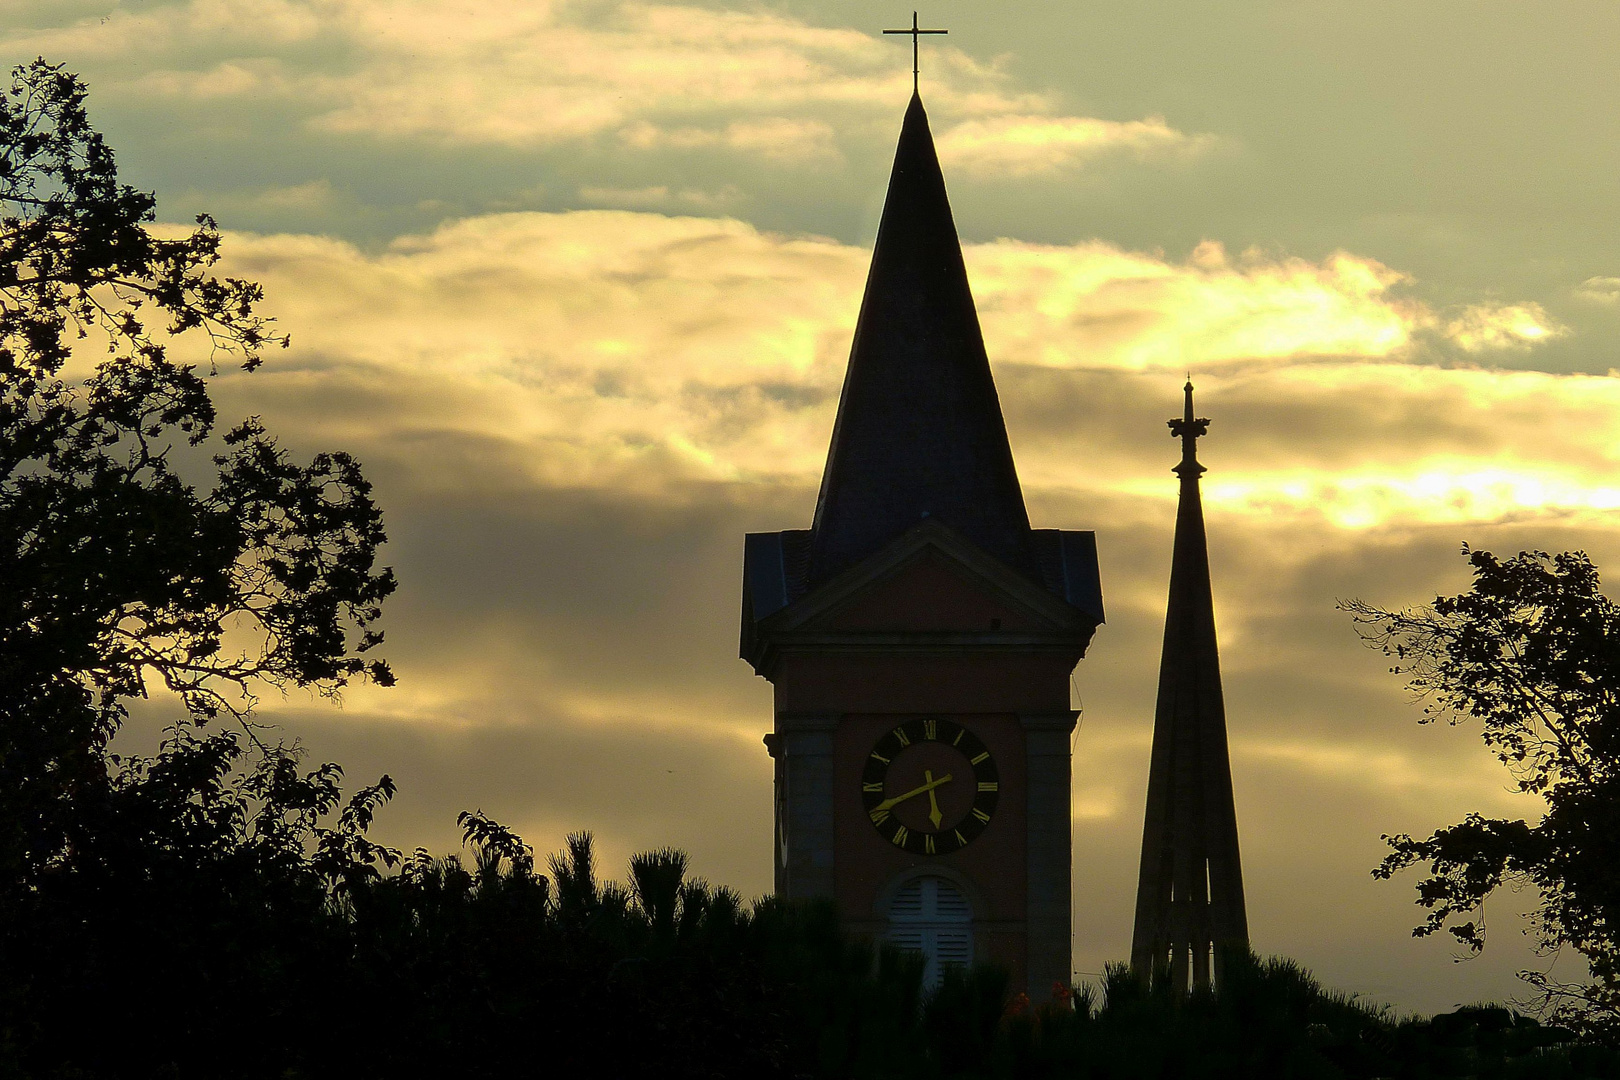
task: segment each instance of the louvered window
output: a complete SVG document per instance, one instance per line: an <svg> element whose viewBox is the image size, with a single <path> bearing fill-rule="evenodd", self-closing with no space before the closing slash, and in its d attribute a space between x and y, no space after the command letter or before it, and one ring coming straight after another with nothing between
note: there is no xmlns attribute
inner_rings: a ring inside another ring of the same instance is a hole
<svg viewBox="0 0 1620 1080"><path fill-rule="evenodd" d="M914 879L903 886L890 905L888 940L899 947L922 952L926 960L924 984L930 990L939 984L943 966L949 964L965 966L972 963L972 912L968 901L956 887L943 878L928 876Z"/></svg>

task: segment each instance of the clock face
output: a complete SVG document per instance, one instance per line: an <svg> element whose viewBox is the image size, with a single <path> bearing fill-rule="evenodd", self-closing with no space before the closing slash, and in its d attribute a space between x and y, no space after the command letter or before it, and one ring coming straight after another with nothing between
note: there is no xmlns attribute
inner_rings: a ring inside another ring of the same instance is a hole
<svg viewBox="0 0 1620 1080"><path fill-rule="evenodd" d="M914 854L937 855L956 851L976 838L990 822L999 798L999 774L993 758L978 736L950 720L929 718L906 721L880 738L865 762L862 778L862 800L870 820L882 836L897 847Z"/></svg>

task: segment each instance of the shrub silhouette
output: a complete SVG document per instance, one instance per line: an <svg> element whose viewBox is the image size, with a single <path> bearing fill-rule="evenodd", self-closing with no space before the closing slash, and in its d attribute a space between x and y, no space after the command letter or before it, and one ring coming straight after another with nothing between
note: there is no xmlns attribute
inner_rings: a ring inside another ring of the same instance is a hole
<svg viewBox="0 0 1620 1080"><path fill-rule="evenodd" d="M0 997L0 1072L39 1077L500 1077L561 1074L940 1080L948 1078L1591 1077L1620 1075L1620 1057L1502 1008L1476 1007L1428 1020L1395 1020L1379 1010L1324 990L1294 962L1232 955L1222 986L1186 997L1111 965L1099 987L1055 987L1050 999L1031 1003L994 967L947 968L936 992L923 992L921 957L844 934L831 907L765 900L745 907L732 892L690 877L685 854L666 848L633 858L626 887L600 880L589 833L574 834L541 872L523 840L480 814L462 815L469 857L412 854L386 874L364 859L363 825L384 791L339 800L332 766L301 772L289 758L254 783L233 782L229 734L182 745L140 770L162 782L134 785L93 853L48 880L24 919L0 927L12 965Z"/></svg>

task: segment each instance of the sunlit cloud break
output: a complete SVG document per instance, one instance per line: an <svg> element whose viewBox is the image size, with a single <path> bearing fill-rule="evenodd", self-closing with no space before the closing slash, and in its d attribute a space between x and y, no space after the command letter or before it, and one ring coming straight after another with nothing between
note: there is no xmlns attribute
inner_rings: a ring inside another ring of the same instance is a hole
<svg viewBox="0 0 1620 1080"><path fill-rule="evenodd" d="M474 441L507 464L462 476L450 458L417 461L420 482L612 489L663 499L685 482L813 484L822 464L870 252L826 239L778 236L736 220L610 211L498 214L456 221L372 255L328 237L232 235L229 268L263 282L296 346L285 362L255 377L255 385L297 397L294 423L329 440L389 449L431 437ZM1398 520L1497 520L1517 514L1597 513L1620 505L1620 495L1603 479L1620 438L1620 380L1414 366L1420 345L1449 324L1424 306L1388 294L1404 276L1374 261L1342 253L1323 261L1230 255L1207 244L1182 263L1101 243L1043 247L1002 241L965 249L993 361L1068 379L1178 378L1185 365L1205 369L1200 386L1265 410L1247 429L1259 450L1230 453L1207 490L1212 511L1322 518L1351 529ZM1014 433L1025 485L1167 499L1161 456L1139 459L1117 447L1076 452L1084 424L1057 439ZM1287 427L1289 401L1340 403L1330 445L1308 447ZM1431 446L1395 446L1364 420L1386 413L1447 418ZM1033 384L1004 378L1002 397L1012 416L1026 411ZM1545 416L1589 417L1547 433Z"/></svg>
<svg viewBox="0 0 1620 1080"><path fill-rule="evenodd" d="M1122 122L1088 118L1018 115L1007 115L966 121L944 130L938 141L938 153L946 168L976 178L1046 176L1068 171L1105 154L1126 153L1141 157L1191 157L1205 152L1216 144L1213 136L1189 136L1169 126L1162 117Z"/></svg>
<svg viewBox="0 0 1620 1080"><path fill-rule="evenodd" d="M1475 304L1449 320L1395 291L1409 276L1370 258L1339 251L1321 262L1249 251L1232 257L1219 242L1204 241L1181 264L1153 254L1125 251L1101 241L1063 246L1003 240L969 249L969 260L982 317L1001 342L1000 359L1058 367L1199 368L1208 365L1328 357L1401 358L1429 338L1452 344L1469 353L1537 344L1566 332L1537 304Z"/></svg>
<svg viewBox="0 0 1620 1080"><path fill-rule="evenodd" d="M1608 276L1595 276L1587 279L1575 290L1575 295L1582 299L1605 305L1613 305L1620 302L1620 277Z"/></svg>
<svg viewBox="0 0 1620 1080"><path fill-rule="evenodd" d="M261 5L194 0L129 9L115 4L65 25L0 34L11 53L113 59L137 50L152 59L143 73L110 84L118 92L172 100L248 99L292 104L312 129L364 137L528 149L601 138L632 150L724 151L789 166L839 160L838 139L872 137L892 124L895 103L904 100L911 81L891 42L854 28L817 26L765 8L726 11L678 4L584 3L577 0L497 0L470 7L418 0L281 0ZM1210 139L1181 134L1159 117L1124 122L1068 116L1053 95L1017 88L1006 73L947 45L931 56L929 104L943 131L940 150L965 175L1036 175L1060 171L1105 153L1122 151L1141 156L1197 153Z"/></svg>
<svg viewBox="0 0 1620 1080"><path fill-rule="evenodd" d="M1444 321L1443 335L1469 353L1515 348L1526 348L1567 334L1568 330L1553 319L1539 303L1527 302L1507 305L1474 304L1468 306L1455 316Z"/></svg>
<svg viewBox="0 0 1620 1080"><path fill-rule="evenodd" d="M1324 475L1319 469L1213 477L1206 486L1208 504L1221 510L1264 515L1318 514L1340 528L1366 528L1401 519L1428 522L1496 522L1520 517L1561 516L1598 523L1620 508L1620 487L1573 469L1545 463L1526 463L1517 467L1486 465L1463 459L1419 462L1404 467L1395 460L1367 470Z"/></svg>

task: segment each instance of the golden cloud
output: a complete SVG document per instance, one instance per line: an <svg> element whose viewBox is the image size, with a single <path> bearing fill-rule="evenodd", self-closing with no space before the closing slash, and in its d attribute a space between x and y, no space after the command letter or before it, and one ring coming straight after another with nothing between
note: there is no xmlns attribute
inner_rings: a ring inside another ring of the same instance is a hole
<svg viewBox="0 0 1620 1080"><path fill-rule="evenodd" d="M14 31L0 39L16 55L39 53L73 59L151 57L143 73L113 86L141 94L186 99L252 98L296 103L318 131L526 149L606 136L637 149L723 149L793 166L839 160L837 134L870 135L887 128L895 104L909 91L907 73L893 43L854 29L816 26L770 9L726 10L677 4L579 2L575 0L494 0L485 4L448 4L433 0L278 0L261 4L191 0L134 10L117 6L63 28ZM942 145L970 171L983 171L996 152L1009 153L1014 172L1047 172L1116 147L1144 153L1203 145L1156 118L1122 123L1065 116L1053 96L1019 90L1005 72L941 45L931 59L930 101L940 116L962 120ZM337 42L348 60L331 60Z"/></svg>
<svg viewBox="0 0 1620 1080"><path fill-rule="evenodd" d="M732 122L721 128L680 127L666 128L641 120L619 129L619 137L625 144L644 150L664 148L689 149L721 147L753 153L782 162L799 164L840 160L842 155L835 142L833 128L823 121L764 118L756 120Z"/></svg>
<svg viewBox="0 0 1620 1080"><path fill-rule="evenodd" d="M1524 348L1565 335L1569 331L1552 319L1540 304L1528 302L1508 305L1475 304L1467 306L1457 315L1445 321L1444 335L1469 353L1510 348Z"/></svg>
<svg viewBox="0 0 1620 1080"><path fill-rule="evenodd" d="M532 484L660 493L693 481L813 485L821 469L869 252L827 239L770 235L740 221L606 211L499 214L461 220L371 254L335 240L309 236L231 236L232 270L262 281L296 342L295 363L253 378L308 398L296 422L371 444L435 433L496 446ZM1390 294L1405 276L1368 258L1340 253L1321 261L1228 254L1206 243L1181 262L1093 242L1063 247L1000 241L966 249L1026 488L1167 500L1162 449L1096 412L1095 394L1131 395L1197 367L1203 397L1245 411L1205 496L1214 512L1319 518L1341 528L1368 528L1394 521L1497 521L1517 516L1606 514L1620 505L1620 487L1608 482L1620 441L1620 379L1426 366L1410 362L1439 343L1466 357L1489 345L1488 325L1506 342L1523 348L1555 332L1531 305L1475 306L1467 318L1448 321L1418 302ZM367 408L323 408L322 396L337 388L373 400ZM446 484L485 483L485 478L445 474Z"/></svg>
<svg viewBox="0 0 1620 1080"><path fill-rule="evenodd" d="M1606 305L1613 305L1620 302L1620 277L1606 276L1595 276L1587 279L1577 288L1576 295L1582 299Z"/></svg>
<svg viewBox="0 0 1620 1080"><path fill-rule="evenodd" d="M819 468L829 391L835 394L866 258L862 251L821 239L772 237L737 221L583 210L565 214L507 214L457 221L429 235L402 238L377 256L326 238L305 236L231 237L233 269L263 282L295 338L305 366L267 373L267 381L310 386L326 380L387 395L390 404L369 414L326 415L319 422L347 436L380 437L383 428L456 433L509 445L545 483L643 486L669 474L708 479L810 474Z"/></svg>
<svg viewBox="0 0 1620 1080"><path fill-rule="evenodd" d="M1212 514L1304 523L1335 529L1360 530L1424 524L1555 523L1567 527L1604 527L1620 504L1620 377L1428 367L1374 358L1288 365L1256 365L1195 375L1201 403L1218 419L1203 455L1213 469L1203 482L1205 505ZM1025 395L1055 399L1075 414L1065 426L1046 402L1034 407L1036 429L1016 444L1025 490L1088 491L1128 496L1140 505L1166 504L1176 493L1164 474L1174 455L1155 414L1109 415L1120 399L1140 400L1149 383L1158 383L1165 416L1177 402L1168 379L1145 372L1119 387L1120 373L1074 373L1033 380L1001 379L1008 411L1027 409ZM1088 393L1101 399L1091 410L1081 404Z"/></svg>
<svg viewBox="0 0 1620 1080"><path fill-rule="evenodd" d="M999 341L998 359L1062 367L1177 369L1255 360L1292 360L1324 356L1389 357L1410 348L1415 331L1433 320L1426 308L1389 292L1407 277L1370 259L1339 252L1321 263L1249 252L1233 259L1218 242L1204 241L1179 265L1157 255L1125 251L1099 240L1067 247L1003 240L971 250L975 292L987 330Z"/></svg>
<svg viewBox="0 0 1620 1080"><path fill-rule="evenodd" d="M1321 262L1249 251L1232 257L1219 242L1204 241L1179 265L1156 255L1124 251L1100 241L1064 247L1005 240L971 250L976 296L987 327L994 326L1004 360L1061 367L1100 366L1141 370L1191 368L1264 360L1287 361L1319 357L1402 358L1433 337L1471 353L1535 345L1567 333L1537 304L1473 304L1448 319L1394 290L1410 277L1372 259L1339 251Z"/></svg>
<svg viewBox="0 0 1620 1080"><path fill-rule="evenodd" d="M1209 136L1189 136L1169 126L1161 116L1125 122L1089 118L1017 115L1007 115L965 121L945 130L937 141L941 161L952 170L977 178L1049 175L1067 171L1108 153L1126 153L1141 157L1191 157L1211 149L1215 140Z"/></svg>

